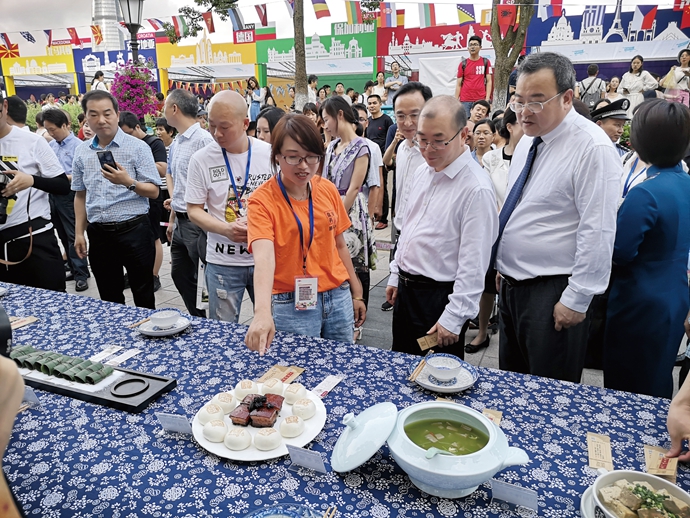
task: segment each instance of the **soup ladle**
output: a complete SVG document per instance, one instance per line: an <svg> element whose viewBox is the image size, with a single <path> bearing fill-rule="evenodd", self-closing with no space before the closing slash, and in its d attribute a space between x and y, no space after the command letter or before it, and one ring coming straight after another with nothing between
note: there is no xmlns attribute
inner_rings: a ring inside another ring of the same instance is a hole
<svg viewBox="0 0 690 518"><path fill-rule="evenodd" d="M431 459L432 458L438 454L443 455L449 455L453 456L456 455L452 453L435 447L431 447L426 450L426 455L425 455L427 459Z"/></svg>

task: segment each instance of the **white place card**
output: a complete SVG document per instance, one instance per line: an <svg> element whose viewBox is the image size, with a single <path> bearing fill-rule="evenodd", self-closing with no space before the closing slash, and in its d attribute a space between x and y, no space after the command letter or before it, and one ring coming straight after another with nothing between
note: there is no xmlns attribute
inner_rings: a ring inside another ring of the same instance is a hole
<svg viewBox="0 0 690 518"><path fill-rule="evenodd" d="M329 375L321 382L314 388L311 391L315 394L321 399L325 398L331 390L341 382L343 378L338 376L333 375Z"/></svg>
<svg viewBox="0 0 690 518"><path fill-rule="evenodd" d="M496 500L535 511L535 514L538 509L538 493L533 490L498 480L492 478L491 482L492 490L492 502Z"/></svg>
<svg viewBox="0 0 690 518"><path fill-rule="evenodd" d="M179 433L192 435L193 433L191 425L187 417L180 415L157 412L155 414L159 422L165 431L175 433Z"/></svg>
<svg viewBox="0 0 690 518"><path fill-rule="evenodd" d="M286 444L289 454L291 462L291 467L296 466L300 466L321 473L327 473L323 460L320 454L317 452L288 444Z"/></svg>
<svg viewBox="0 0 690 518"><path fill-rule="evenodd" d="M117 366L119 365L128 359L140 353L141 351L137 349L131 349L113 358L106 363L106 365L113 366Z"/></svg>
<svg viewBox="0 0 690 518"><path fill-rule="evenodd" d="M25 390L23 399L23 403L27 403L30 407L40 407L41 404L37 396L32 387L28 386L25 386Z"/></svg>
<svg viewBox="0 0 690 518"><path fill-rule="evenodd" d="M94 362L98 362L108 357L121 350L124 347L115 345L111 345L99 353L98 353L89 358L89 360Z"/></svg>

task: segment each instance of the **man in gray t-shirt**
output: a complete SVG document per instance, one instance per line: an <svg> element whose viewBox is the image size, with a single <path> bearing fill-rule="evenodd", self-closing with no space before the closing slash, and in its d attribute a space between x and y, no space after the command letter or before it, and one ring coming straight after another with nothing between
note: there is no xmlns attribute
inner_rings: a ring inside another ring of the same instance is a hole
<svg viewBox="0 0 690 518"><path fill-rule="evenodd" d="M384 85L387 91L387 99L386 104L392 107L394 98L401 86L408 83L408 79L406 76L400 75L400 67L398 63L394 61L391 65L392 76L387 77L385 80Z"/></svg>

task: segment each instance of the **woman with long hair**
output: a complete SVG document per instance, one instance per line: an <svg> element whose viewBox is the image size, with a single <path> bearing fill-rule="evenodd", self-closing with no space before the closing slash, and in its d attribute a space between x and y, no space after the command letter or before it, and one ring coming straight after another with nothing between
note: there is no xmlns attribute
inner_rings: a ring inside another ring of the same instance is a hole
<svg viewBox="0 0 690 518"><path fill-rule="evenodd" d="M690 106L690 49L684 49L679 52L678 57L679 66L673 66L670 71L673 75L676 84L676 88L667 89L666 98L672 101L679 102L686 106Z"/></svg>
<svg viewBox="0 0 690 518"><path fill-rule="evenodd" d="M376 83L372 90L372 94L380 95L381 101L383 105L387 100L387 90L385 87L385 75L383 71L379 71L376 76Z"/></svg>
<svg viewBox="0 0 690 518"><path fill-rule="evenodd" d="M319 110L324 123L324 128L333 138L326 151L322 176L334 183L343 200L345 208L348 212L352 226L344 235L355 270L362 284L366 307L368 300L368 295L370 280L370 270L376 267L376 250L374 242L372 221L369 217L367 201L362 189L366 179L370 157L370 152L365 139L357 136L356 129L359 123L350 105L341 97L336 96L326 100ZM356 339L361 337L360 329Z"/></svg>
<svg viewBox="0 0 690 518"><path fill-rule="evenodd" d="M620 83L620 78L616 76L612 76L607 86L607 90L605 98L612 102L619 100L622 96L617 90Z"/></svg>
<svg viewBox="0 0 690 518"><path fill-rule="evenodd" d="M630 100L630 106L628 110L628 115L632 118L634 112L634 108L644 101L644 92L654 90L658 87L658 82L654 79L650 73L643 68L644 60L642 56L636 55L631 61L629 71L624 74L618 87L618 92Z"/></svg>
<svg viewBox="0 0 690 518"><path fill-rule="evenodd" d="M264 102L263 107L276 107L276 103L274 98L271 92L270 87L267 86L263 88L264 92Z"/></svg>
<svg viewBox="0 0 690 518"><path fill-rule="evenodd" d="M352 342L354 324L361 327L366 317L361 284L354 270L344 235L350 222L337 190L332 183L319 176L323 161L324 151L320 135L312 121L300 114L288 114L275 126L271 159L276 175L257 189L248 200L248 243L255 260L255 313L245 339L246 346L263 354L270 345L276 330L346 342Z"/></svg>
<svg viewBox="0 0 690 518"><path fill-rule="evenodd" d="M249 115L250 121L256 121L265 97L265 89L260 88L258 80L252 76L247 81L246 98L249 108Z"/></svg>
<svg viewBox="0 0 690 518"><path fill-rule="evenodd" d="M286 114L283 110L273 107L266 107L258 115L256 123L256 138L265 142L271 145L272 139L272 133L279 120Z"/></svg>
<svg viewBox="0 0 690 518"><path fill-rule="evenodd" d="M95 74L91 84L91 90L100 90L109 91L109 88L105 81L104 73L99 70Z"/></svg>

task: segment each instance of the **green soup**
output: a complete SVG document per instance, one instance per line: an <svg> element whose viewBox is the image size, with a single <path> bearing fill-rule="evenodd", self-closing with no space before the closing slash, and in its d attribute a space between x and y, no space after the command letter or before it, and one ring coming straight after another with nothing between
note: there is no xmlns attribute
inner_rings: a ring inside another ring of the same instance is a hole
<svg viewBox="0 0 690 518"><path fill-rule="evenodd" d="M421 448L426 449L433 447L446 451L455 455L465 455L480 451L488 442L489 436L473 427L463 423L441 419L427 419L410 423L404 427L405 432L411 441Z"/></svg>

